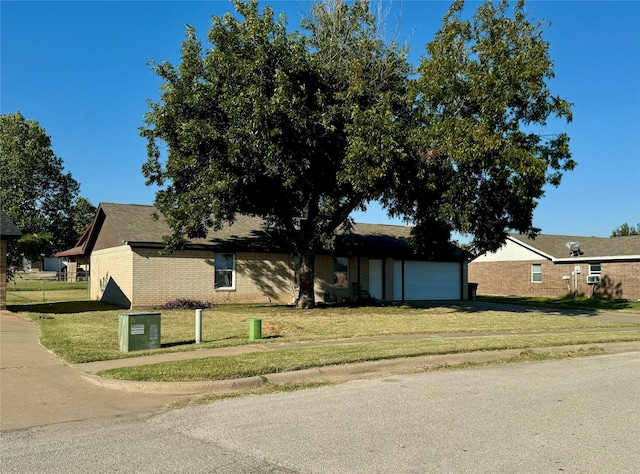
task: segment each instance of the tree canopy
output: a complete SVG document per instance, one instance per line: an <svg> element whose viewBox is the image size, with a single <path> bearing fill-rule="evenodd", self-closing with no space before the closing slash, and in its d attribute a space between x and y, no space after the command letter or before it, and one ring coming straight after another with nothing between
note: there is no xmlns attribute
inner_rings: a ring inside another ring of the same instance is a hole
<svg viewBox="0 0 640 474"><path fill-rule="evenodd" d="M88 200L79 196L79 185L69 172L65 172L62 159L56 156L51 147L51 140L37 121L25 119L20 113L0 115L0 204L7 215L23 233L23 250L30 255L50 254L73 246L93 217L96 210Z"/></svg>
<svg viewBox="0 0 640 474"><path fill-rule="evenodd" d="M549 117L554 116L572 121L571 104L548 91L547 80L553 77L553 63L548 54L549 45L542 37L541 24L533 24L526 18L524 1L519 1L509 16L508 2L503 0L496 7L491 1L481 4L471 20L462 19L463 0L453 3L433 41L428 44L411 86L413 104L410 140L408 146L413 172L402 171L407 185L394 190L387 204L397 213L410 217L426 243L442 240L455 231L473 236L472 247L477 251L495 250L502 245L509 230L534 235L541 230L532 226L533 212L546 184L558 186L563 172L575 168L569 149L569 138L565 133L549 137L539 134L540 127L546 126Z"/></svg>
<svg viewBox="0 0 640 474"><path fill-rule="evenodd" d="M384 38L382 25L366 0L316 2L298 31L288 32L285 16L276 17L269 5L260 11L257 1L233 2L239 15L214 16L208 38L211 47L204 50L193 28L188 27L180 64L159 63L152 66L163 81L159 102L151 102L140 134L147 139L149 159L142 168L148 183L160 185L155 202L174 232L166 244L177 249L186 239L205 235L208 228L231 223L237 213L262 216L300 259L300 305L313 306L313 257L321 250L331 247L337 227L349 228L349 214L379 199L392 215L403 216L414 223L414 239L426 250L449 242L452 230L469 234L478 250L496 250L511 230L535 234L531 216L545 184L559 185L562 172L573 168L566 134L547 138L529 131L532 125L544 126L551 115L571 120L570 103L551 95L545 82L554 75L540 26L531 24L524 15L524 3L519 1L510 17L507 2L482 4L472 20L462 20L463 1L455 1L417 69L408 64L408 50Z"/></svg>
<svg viewBox="0 0 640 474"><path fill-rule="evenodd" d="M610 237L630 236L635 235L640 235L640 223L638 223L636 227L625 222L613 230Z"/></svg>

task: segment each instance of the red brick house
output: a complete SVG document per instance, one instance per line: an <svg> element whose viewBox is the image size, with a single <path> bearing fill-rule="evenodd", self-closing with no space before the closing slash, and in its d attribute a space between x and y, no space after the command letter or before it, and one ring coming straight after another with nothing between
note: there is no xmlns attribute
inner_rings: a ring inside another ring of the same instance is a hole
<svg viewBox="0 0 640 474"><path fill-rule="evenodd" d="M164 247L163 237L172 233L162 214L154 206L126 204L101 203L89 232L71 253L90 260L90 298L112 303L127 308L140 308L157 306L179 298L204 300L218 304L231 303L267 303L292 304L298 294L295 258L277 240L261 218L238 216L234 224L209 233L206 238L190 240L185 248L169 255L161 253ZM316 301L340 301L357 298L365 293L379 300L459 300L467 298L467 254L454 246L434 257L418 254L408 240L411 228L406 226L355 224L353 233L339 236L334 249L315 256Z"/></svg>
<svg viewBox="0 0 640 474"><path fill-rule="evenodd" d="M538 235L534 240L520 234L510 234L505 244L498 251L479 256L469 263L469 281L478 283L477 294L490 296L561 297L569 294L592 295L640 301L640 236L611 237L607 238L558 235Z"/></svg>
<svg viewBox="0 0 640 474"><path fill-rule="evenodd" d="M8 241L19 239L22 235L20 231L7 215L0 209L0 310L6 309L7 272L7 257Z"/></svg>

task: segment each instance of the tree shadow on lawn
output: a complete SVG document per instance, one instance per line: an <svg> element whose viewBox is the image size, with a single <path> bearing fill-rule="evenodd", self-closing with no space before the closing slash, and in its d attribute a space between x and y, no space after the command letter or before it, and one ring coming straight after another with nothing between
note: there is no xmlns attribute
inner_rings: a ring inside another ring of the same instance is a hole
<svg viewBox="0 0 640 474"><path fill-rule="evenodd" d="M74 301L72 302L63 302L43 303L33 304L7 305L7 310L14 312L28 312L37 313L60 314L66 314L103 311L122 310L120 307L99 301Z"/></svg>
<svg viewBox="0 0 640 474"><path fill-rule="evenodd" d="M168 343L161 343L161 349L183 346L195 346L196 344L195 338L193 339L172 342ZM202 341L206 343L217 342L232 340L238 342L238 337L230 336L225 338L220 338ZM264 340L269 339L275 339L283 337L279 335L275 335L273 336L264 336L260 339ZM246 343L257 342L255 341L249 341L247 338ZM243 343L241 342L237 343L232 344L234 345L238 345Z"/></svg>
<svg viewBox="0 0 640 474"><path fill-rule="evenodd" d="M492 302L480 301L415 301L405 302L404 304L412 308L434 308L439 307L454 308L463 312L473 313L487 311L494 311L509 312L527 314L539 313L553 315L559 315L577 317L594 317L599 314L597 310L592 308L569 308L560 306L554 307L511 303Z"/></svg>

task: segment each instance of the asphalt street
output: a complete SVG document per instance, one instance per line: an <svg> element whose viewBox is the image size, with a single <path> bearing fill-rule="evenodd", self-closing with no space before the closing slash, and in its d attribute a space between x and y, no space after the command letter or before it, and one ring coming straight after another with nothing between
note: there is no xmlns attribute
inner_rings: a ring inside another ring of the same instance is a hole
<svg viewBox="0 0 640 474"><path fill-rule="evenodd" d="M140 473L206 472L213 473L510 473L640 473L640 352L622 354L397 376L368 380L357 380L335 386L292 392L232 399L160 413L75 422L3 432L0 450L3 473L135 472Z"/></svg>

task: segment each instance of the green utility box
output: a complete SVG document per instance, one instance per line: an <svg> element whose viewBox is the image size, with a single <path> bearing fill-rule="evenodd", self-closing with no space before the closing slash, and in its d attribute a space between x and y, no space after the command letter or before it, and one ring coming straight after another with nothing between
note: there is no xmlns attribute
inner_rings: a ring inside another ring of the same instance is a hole
<svg viewBox="0 0 640 474"><path fill-rule="evenodd" d="M250 319L249 324L249 340L257 340L262 338L262 319Z"/></svg>
<svg viewBox="0 0 640 474"><path fill-rule="evenodd" d="M161 313L149 313L139 312L137 313L119 313L119 320L118 328L119 338L119 347L121 352L126 352L149 349L157 349L161 347Z"/></svg>

